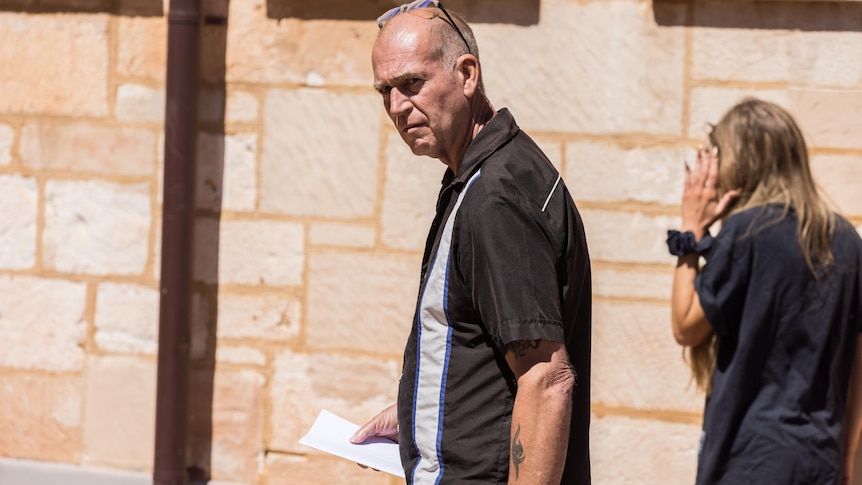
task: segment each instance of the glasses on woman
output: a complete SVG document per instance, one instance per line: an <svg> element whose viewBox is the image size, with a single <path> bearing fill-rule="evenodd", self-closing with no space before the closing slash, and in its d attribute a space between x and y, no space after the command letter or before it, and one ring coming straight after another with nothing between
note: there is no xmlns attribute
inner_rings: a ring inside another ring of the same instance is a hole
<svg viewBox="0 0 862 485"><path fill-rule="evenodd" d="M441 4L439 0L417 0L404 4L398 7L393 8L381 15L377 20L378 27L381 28L385 22L398 15L404 13L408 13L431 6L438 8L445 16L449 24L453 27L465 44L468 53L472 54L469 44L461 31L451 16ZM432 19L439 16L435 14L431 14L430 18L420 14L424 18Z"/></svg>

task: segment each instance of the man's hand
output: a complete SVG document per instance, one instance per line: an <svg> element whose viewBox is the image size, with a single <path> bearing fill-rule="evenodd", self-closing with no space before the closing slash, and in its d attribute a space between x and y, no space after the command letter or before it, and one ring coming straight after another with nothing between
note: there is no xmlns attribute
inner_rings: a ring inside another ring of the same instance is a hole
<svg viewBox="0 0 862 485"><path fill-rule="evenodd" d="M350 438L350 442L356 444L361 443L371 436L379 436L387 438L397 443L399 442L398 422L397 413L397 405L393 404L381 412L365 424Z"/></svg>

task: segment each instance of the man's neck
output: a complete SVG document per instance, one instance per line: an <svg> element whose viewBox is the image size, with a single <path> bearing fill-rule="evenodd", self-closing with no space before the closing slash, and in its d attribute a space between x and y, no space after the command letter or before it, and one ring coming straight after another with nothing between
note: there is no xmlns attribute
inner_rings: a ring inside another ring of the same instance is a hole
<svg viewBox="0 0 862 485"><path fill-rule="evenodd" d="M468 126L469 133L465 139L465 143L457 150L452 159L448 160L441 159L442 162L448 166L453 173L457 175L466 150L479 133L484 127L496 114L494 108L482 92L473 104L471 102L470 119L470 123Z"/></svg>

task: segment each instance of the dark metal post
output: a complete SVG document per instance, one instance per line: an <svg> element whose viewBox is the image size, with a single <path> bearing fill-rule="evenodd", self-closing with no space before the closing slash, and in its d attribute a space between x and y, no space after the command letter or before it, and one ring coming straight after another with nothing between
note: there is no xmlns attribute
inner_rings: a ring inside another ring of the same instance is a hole
<svg viewBox="0 0 862 485"><path fill-rule="evenodd" d="M189 371L191 281L194 214L194 184L197 136L198 83L200 48L200 0L171 0L168 15L168 29L163 198L159 325L155 444L153 485L186 485L188 481L185 453Z"/></svg>

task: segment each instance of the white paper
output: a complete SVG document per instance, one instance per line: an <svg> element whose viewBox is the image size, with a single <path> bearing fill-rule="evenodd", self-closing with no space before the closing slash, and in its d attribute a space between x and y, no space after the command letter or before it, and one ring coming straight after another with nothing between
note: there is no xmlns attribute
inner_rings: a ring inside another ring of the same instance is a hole
<svg viewBox="0 0 862 485"><path fill-rule="evenodd" d="M401 463L398 443L382 437L370 437L360 444L352 444L348 439L361 427L325 410L321 411L308 433L300 439L299 443L399 477L404 478L404 473Z"/></svg>

